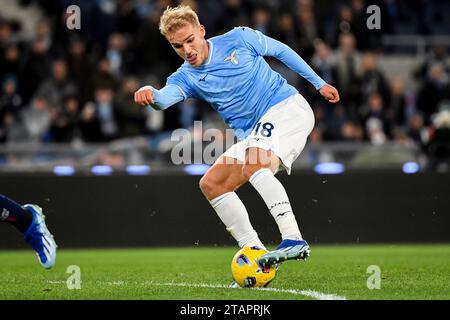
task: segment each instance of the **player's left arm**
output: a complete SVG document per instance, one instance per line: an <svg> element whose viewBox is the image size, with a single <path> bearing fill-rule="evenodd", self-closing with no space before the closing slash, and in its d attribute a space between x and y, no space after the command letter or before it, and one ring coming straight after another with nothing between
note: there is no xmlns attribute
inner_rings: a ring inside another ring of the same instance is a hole
<svg viewBox="0 0 450 320"><path fill-rule="evenodd" d="M266 46L264 55L274 57L282 62L292 70L296 72L311 83L328 102L337 103L340 99L338 90L329 84L326 83L293 49L279 41L261 34L264 38Z"/></svg>

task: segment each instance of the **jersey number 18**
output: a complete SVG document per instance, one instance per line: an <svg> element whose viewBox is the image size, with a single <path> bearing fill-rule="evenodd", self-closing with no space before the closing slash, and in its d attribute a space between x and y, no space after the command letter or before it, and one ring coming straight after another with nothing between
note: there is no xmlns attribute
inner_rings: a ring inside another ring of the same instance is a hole
<svg viewBox="0 0 450 320"><path fill-rule="evenodd" d="M258 122L255 128L255 135L258 135L258 132L260 132L262 136L266 137L270 137L272 134L272 130L274 129L274 125L271 123L267 122L261 125L261 122Z"/></svg>

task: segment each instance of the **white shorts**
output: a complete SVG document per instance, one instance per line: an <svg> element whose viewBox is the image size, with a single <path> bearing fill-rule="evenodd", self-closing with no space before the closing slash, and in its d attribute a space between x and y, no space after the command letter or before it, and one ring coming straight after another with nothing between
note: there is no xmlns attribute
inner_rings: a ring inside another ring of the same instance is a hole
<svg viewBox="0 0 450 320"><path fill-rule="evenodd" d="M261 118L253 129L249 136L235 144L223 153L222 156L233 158L243 163L245 162L246 148L255 147L271 151L282 160L282 165L290 175L292 163L296 160L304 148L308 136L314 127L315 121L312 109L302 95L296 94L284 100L270 108L266 114Z"/></svg>

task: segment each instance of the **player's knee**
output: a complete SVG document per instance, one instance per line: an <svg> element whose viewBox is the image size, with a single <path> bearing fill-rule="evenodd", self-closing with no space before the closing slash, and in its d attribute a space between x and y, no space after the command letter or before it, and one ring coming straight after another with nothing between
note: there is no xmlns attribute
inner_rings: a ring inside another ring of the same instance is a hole
<svg viewBox="0 0 450 320"><path fill-rule="evenodd" d="M203 194L204 194L208 199L214 189L214 185L210 179L206 176L204 176L200 179L199 183L199 187Z"/></svg>
<svg viewBox="0 0 450 320"><path fill-rule="evenodd" d="M225 193L226 190L224 190L225 186L222 186L212 179L206 175L200 179L199 186L204 196L209 200L211 200L219 196L224 193Z"/></svg>
<svg viewBox="0 0 450 320"><path fill-rule="evenodd" d="M258 171L262 169L268 169L274 174L277 172L280 165L280 160L279 162L278 158L273 158L272 161L266 163L250 164L244 164L244 165L242 169L242 175L248 180L250 180L251 176Z"/></svg>
<svg viewBox="0 0 450 320"><path fill-rule="evenodd" d="M248 180L250 179L253 174L261 169L266 168L267 168L271 165L255 164L253 165L249 164L245 164L242 169L242 175Z"/></svg>

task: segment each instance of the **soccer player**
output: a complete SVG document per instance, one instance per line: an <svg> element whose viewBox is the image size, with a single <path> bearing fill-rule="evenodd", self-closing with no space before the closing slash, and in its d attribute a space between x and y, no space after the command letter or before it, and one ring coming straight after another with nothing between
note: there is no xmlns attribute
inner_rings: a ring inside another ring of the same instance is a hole
<svg viewBox="0 0 450 320"><path fill-rule="evenodd" d="M251 224L245 206L235 192L241 186L249 181L261 196L277 224L283 241L275 250L262 256L259 261L263 265L294 259L306 259L310 254L309 245L302 237L286 191L274 174L281 168L290 173L292 163L300 154L314 125L314 115L307 101L279 74L271 69L263 57L267 56L276 58L310 82L326 100L335 104L340 98L336 89L322 80L297 53L282 43L248 27L237 27L221 36L205 39L206 31L195 12L187 5L166 9L160 19L159 29L181 58L185 60L181 67L168 78L165 87L159 90L147 85L135 92L135 102L142 106L150 106L158 110L163 110L179 102L189 98L201 99L209 103L235 132L239 140L220 157L200 180L200 188L228 230L241 247L254 246L265 248Z"/></svg>
<svg viewBox="0 0 450 320"><path fill-rule="evenodd" d="M57 246L52 235L47 228L44 220L45 218L40 207L33 204L26 204L22 206L7 197L3 195L0 195L0 222L8 223L16 227L24 236L25 241L31 246L38 256L40 264L46 269L50 269L54 266L56 259L56 250Z"/></svg>

